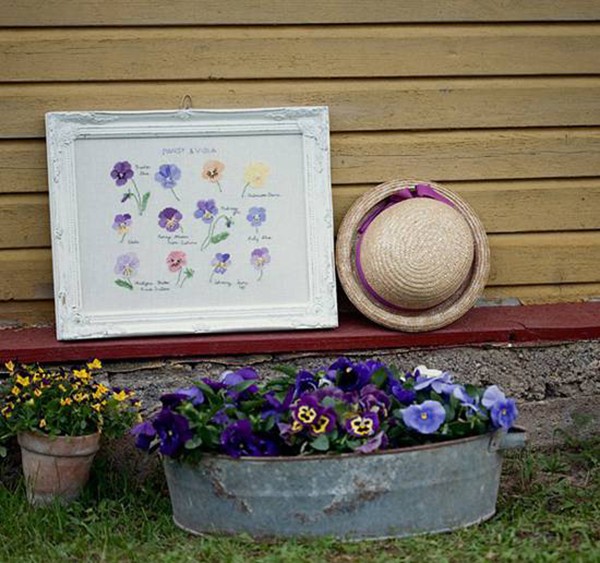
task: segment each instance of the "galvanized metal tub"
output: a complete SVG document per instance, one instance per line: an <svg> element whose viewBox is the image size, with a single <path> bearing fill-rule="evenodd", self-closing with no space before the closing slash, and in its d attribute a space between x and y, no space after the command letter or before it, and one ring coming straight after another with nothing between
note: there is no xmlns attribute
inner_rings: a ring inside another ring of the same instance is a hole
<svg viewBox="0 0 600 563"><path fill-rule="evenodd" d="M526 434L520 429L506 434L501 432L436 444L370 454L353 454L301 457L249 458L235 459L220 455L205 455L199 463L193 465L165 458L164 464L176 525L192 533L250 534L256 537L312 537L331 536L350 540L387 538L453 530L486 520L495 513L503 450L523 446Z"/></svg>

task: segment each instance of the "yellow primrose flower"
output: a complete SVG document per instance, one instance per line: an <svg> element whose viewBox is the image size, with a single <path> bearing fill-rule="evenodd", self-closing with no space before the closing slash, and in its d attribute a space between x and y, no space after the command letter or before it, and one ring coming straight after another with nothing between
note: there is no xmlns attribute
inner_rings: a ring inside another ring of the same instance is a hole
<svg viewBox="0 0 600 563"><path fill-rule="evenodd" d="M45 428L47 425L46 421L44 420L46 419L41 419L39 423L39 427L41 428Z"/></svg>
<svg viewBox="0 0 600 563"><path fill-rule="evenodd" d="M93 362L89 362L85 365L87 365L88 369L101 369L102 367L101 361L97 358L92 361Z"/></svg>
<svg viewBox="0 0 600 563"><path fill-rule="evenodd" d="M7 370L12 373L14 370L15 366L13 362L11 361L9 361L4 364Z"/></svg>
<svg viewBox="0 0 600 563"><path fill-rule="evenodd" d="M72 404L72 400L70 397L66 397L68 398L62 399L60 401L61 406L68 406Z"/></svg>
<svg viewBox="0 0 600 563"><path fill-rule="evenodd" d="M29 377L23 377L19 375L17 375L16 379L17 383L23 387L25 387L29 386L30 382L30 381Z"/></svg>

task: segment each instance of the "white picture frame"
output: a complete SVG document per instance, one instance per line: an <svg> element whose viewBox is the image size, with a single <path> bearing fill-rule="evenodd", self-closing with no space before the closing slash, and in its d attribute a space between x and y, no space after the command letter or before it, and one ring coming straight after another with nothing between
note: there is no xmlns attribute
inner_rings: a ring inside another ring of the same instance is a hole
<svg viewBox="0 0 600 563"><path fill-rule="evenodd" d="M324 328L337 327L328 111L326 106L242 110L196 110L121 112L53 112L46 115L51 231L57 339L65 340L151 335Z"/></svg>

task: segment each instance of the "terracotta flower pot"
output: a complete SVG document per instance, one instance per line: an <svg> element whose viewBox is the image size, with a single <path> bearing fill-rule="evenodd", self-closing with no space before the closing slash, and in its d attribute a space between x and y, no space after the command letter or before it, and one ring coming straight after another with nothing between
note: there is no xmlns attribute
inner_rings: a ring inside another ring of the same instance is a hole
<svg viewBox="0 0 600 563"><path fill-rule="evenodd" d="M50 503L55 499L66 503L76 498L88 480L91 466L94 457L99 448L100 433L82 436L62 436L52 437L34 433L24 432L18 434L18 442L21 448L23 472L25 478L28 502L33 505L42 505Z"/></svg>

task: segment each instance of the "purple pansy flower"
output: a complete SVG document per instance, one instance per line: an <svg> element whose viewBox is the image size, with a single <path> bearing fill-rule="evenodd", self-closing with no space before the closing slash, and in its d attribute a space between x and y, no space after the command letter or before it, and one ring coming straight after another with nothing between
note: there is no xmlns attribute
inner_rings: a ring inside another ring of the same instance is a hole
<svg viewBox="0 0 600 563"><path fill-rule="evenodd" d="M117 231L121 238L122 241L130 229L132 222L132 218L130 214L126 213L127 214L119 214L115 215L113 222L112 228Z"/></svg>
<svg viewBox="0 0 600 563"><path fill-rule="evenodd" d="M249 221L250 225L256 228L260 227L266 220L266 209L263 207L251 207L248 212L246 219Z"/></svg>
<svg viewBox="0 0 600 563"><path fill-rule="evenodd" d="M429 369L423 366L419 366L415 371L416 381L414 388L415 391L420 391L431 387L437 394L452 394L455 386L452 382L452 375L448 372L443 372L440 370Z"/></svg>
<svg viewBox="0 0 600 563"><path fill-rule="evenodd" d="M191 387L179 389L172 393L163 394L160 399L164 407L174 408L184 401L190 401L194 406L198 406L204 402L204 395L198 387L192 386Z"/></svg>
<svg viewBox="0 0 600 563"><path fill-rule="evenodd" d="M115 164L110 174L111 178L115 180L116 185L120 187L126 184L128 180L134 176L134 172L132 169L131 164L127 161L122 161Z"/></svg>
<svg viewBox="0 0 600 563"><path fill-rule="evenodd" d="M444 408L438 401L428 400L420 404L416 405L412 405L402 410L402 418L406 426L422 434L430 434L436 432L445 421L446 413Z"/></svg>
<svg viewBox="0 0 600 563"><path fill-rule="evenodd" d="M390 400L386 393L377 388L375 385L369 384L362 388L359 395L359 404L362 410L376 413L381 419L387 416L388 411L390 407Z"/></svg>
<svg viewBox="0 0 600 563"><path fill-rule="evenodd" d="M250 262L253 267L259 272L258 280L261 280L265 266L270 263L271 259L268 248L263 247L255 249L251 252Z"/></svg>
<svg viewBox="0 0 600 563"><path fill-rule="evenodd" d="M512 426L518 415L518 410L515 401L511 399L507 399L504 393L495 385L486 388L481 401L484 407L489 409L492 422L496 428L502 428L507 430Z"/></svg>
<svg viewBox="0 0 600 563"><path fill-rule="evenodd" d="M195 217L200 219L206 223L211 223L215 218L218 213L218 208L216 207L215 200L211 199L207 200L199 200L197 203L197 209L194 213Z"/></svg>
<svg viewBox="0 0 600 563"><path fill-rule="evenodd" d="M316 436L332 432L337 427L337 418L335 410L332 408L325 408L320 411L317 418L310 426L309 431L311 435Z"/></svg>
<svg viewBox="0 0 600 563"><path fill-rule="evenodd" d="M350 391L359 390L369 382L373 371L371 370L372 366L368 366L362 363L353 363L347 358L341 357L332 364L327 371L326 377L344 391Z"/></svg>
<svg viewBox="0 0 600 563"><path fill-rule="evenodd" d="M128 278L135 276L140 263L138 258L135 253L129 253L118 256L114 271L118 275Z"/></svg>
<svg viewBox="0 0 600 563"><path fill-rule="evenodd" d="M294 431L298 431L315 423L316 423L322 410L316 398L306 393L305 395L301 396L292 407L291 412L293 420L292 429Z"/></svg>
<svg viewBox="0 0 600 563"><path fill-rule="evenodd" d="M227 371L222 374L220 380L225 387L233 387L247 381L258 380L258 375L253 368L242 368L236 371ZM254 384L246 388L241 394L233 389L230 389L227 394L234 401L254 393L258 392L258 386Z"/></svg>
<svg viewBox="0 0 600 563"><path fill-rule="evenodd" d="M297 373L295 380L295 397L298 397L303 394L309 392L316 390L318 387L318 382L315 376L311 373L305 370L302 370Z"/></svg>
<svg viewBox="0 0 600 563"><path fill-rule="evenodd" d="M155 419L153 425L160 439L159 451L164 455L175 457L181 452L184 447L185 443L193 437L193 433L189 426L187 418L174 412L167 408L163 408L159 413Z"/></svg>
<svg viewBox="0 0 600 563"><path fill-rule="evenodd" d="M399 381L392 376L389 376L388 381L388 387L390 392L399 402L404 404L408 404L414 401L416 397L416 393L411 389L404 387L403 383Z"/></svg>
<svg viewBox="0 0 600 563"><path fill-rule="evenodd" d="M382 449L386 448L388 444L388 439L385 433L382 431L379 432L360 446L354 450L361 453L371 453L376 451Z"/></svg>
<svg viewBox="0 0 600 563"><path fill-rule="evenodd" d="M352 415L346 420L345 427L346 431L351 435L358 438L362 438L374 436L379 430L380 426L379 419L376 413L372 412L367 412L365 413L359 413Z"/></svg>
<svg viewBox="0 0 600 563"><path fill-rule="evenodd" d="M240 420L231 424L221 433L220 442L223 451L233 457L237 458L241 456L266 456L275 455L279 452L277 446L271 439L263 437L254 433L250 421L246 420Z"/></svg>
<svg viewBox="0 0 600 563"><path fill-rule="evenodd" d="M155 175L155 180L162 185L163 188L168 189L172 189L176 186L177 182L181 177L181 170L174 164L164 164L160 166L158 171Z"/></svg>
<svg viewBox="0 0 600 563"><path fill-rule="evenodd" d="M180 211L176 209L171 207L167 207L160 212L158 216L159 221L158 222L159 226L163 228L169 232L174 232L181 228L180 222L183 217Z"/></svg>
<svg viewBox="0 0 600 563"><path fill-rule="evenodd" d="M261 413L261 417L265 419L273 415L278 422L283 414L287 413L294 397L294 387L290 386L282 401L278 400L273 391L266 393L264 397L266 404Z"/></svg>
<svg viewBox="0 0 600 563"><path fill-rule="evenodd" d="M131 431L131 435L135 436L135 445L139 448L147 451L150 447L152 442L156 436L156 431L153 425L150 421L144 421L134 427Z"/></svg>
<svg viewBox="0 0 600 563"><path fill-rule="evenodd" d="M215 256L211 262L211 264L213 267L213 274L218 274L223 275L231 264L230 253L216 253Z"/></svg>
<svg viewBox="0 0 600 563"><path fill-rule="evenodd" d="M475 412L479 411L478 402L478 398L473 397L468 394L464 386L460 385L456 385L452 393L453 396L460 401L461 406L467 407L471 411Z"/></svg>

